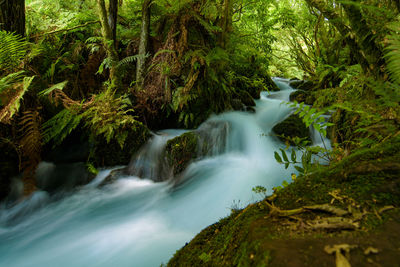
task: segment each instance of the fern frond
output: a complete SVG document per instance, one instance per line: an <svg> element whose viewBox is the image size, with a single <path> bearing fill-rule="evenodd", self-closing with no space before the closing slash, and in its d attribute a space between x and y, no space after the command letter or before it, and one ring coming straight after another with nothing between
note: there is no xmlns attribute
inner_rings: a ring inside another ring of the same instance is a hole
<svg viewBox="0 0 400 267"><path fill-rule="evenodd" d="M136 61L143 56L139 55L133 55L135 56L130 56L126 57L123 59L119 61L117 66L119 67L131 64Z"/></svg>
<svg viewBox="0 0 400 267"><path fill-rule="evenodd" d="M22 81L23 77L24 71L20 71L18 72L12 73L0 79L0 94L1 94L7 90L14 84L18 82ZM0 100L0 106L1 104L1 98Z"/></svg>
<svg viewBox="0 0 400 267"><path fill-rule="evenodd" d="M387 63L387 71L389 72L391 80L396 83L400 85L400 36L397 34L400 30L400 22L396 22L391 25L391 29L393 30L393 33L387 36L388 44L388 45L385 49L385 56Z"/></svg>
<svg viewBox="0 0 400 267"><path fill-rule="evenodd" d="M18 35L4 31L0 31L0 72L13 70L22 62L20 62L25 56L27 51L28 43L24 38Z"/></svg>
<svg viewBox="0 0 400 267"><path fill-rule="evenodd" d="M20 143L22 150L24 158L23 168L25 169L25 175L32 176L37 166L41 160L41 148L42 146L40 128L41 118L39 112L36 110L31 110L23 113L23 117L21 119L19 123L20 127L20 131L22 134L22 138L20 139Z"/></svg>
<svg viewBox="0 0 400 267"><path fill-rule="evenodd" d="M38 96L43 96L48 95L54 91L55 90L63 90L66 85L67 85L68 81L63 81L63 82L52 85L51 87L42 91L38 93Z"/></svg>
<svg viewBox="0 0 400 267"><path fill-rule="evenodd" d="M42 133L43 141L45 144L53 141L55 145L60 144L80 123L83 116L79 114L75 114L68 109L64 109L43 124L42 129Z"/></svg>
<svg viewBox="0 0 400 267"><path fill-rule="evenodd" d="M33 77L24 77L22 82L16 83L14 84L12 88L15 88L14 92L11 92L7 95L11 95L11 97L7 104L0 112L0 122L6 123L10 123L11 118L13 117L16 112L18 112L20 106L20 102L22 99L24 95L28 90L35 76L31 76ZM11 91L13 90L9 90L7 91Z"/></svg>

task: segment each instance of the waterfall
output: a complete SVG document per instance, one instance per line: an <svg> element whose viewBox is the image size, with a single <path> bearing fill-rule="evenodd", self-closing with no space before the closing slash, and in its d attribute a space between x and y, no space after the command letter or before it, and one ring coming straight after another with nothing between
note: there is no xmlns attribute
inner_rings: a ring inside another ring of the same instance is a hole
<svg viewBox="0 0 400 267"><path fill-rule="evenodd" d="M231 208L238 206L243 207L262 198L251 191L253 187L259 185L266 187L268 193L272 193L272 188L281 185L283 180L290 180L290 173L296 171L290 167L286 170L274 160L273 152L284 146L271 132L272 127L291 113L293 109L281 103L288 100L292 90L287 79L274 79L282 91L270 93L263 92L260 99L256 101L256 113L228 112L213 116L196 130L202 141L213 145L206 155L200 156L181 174L184 182L176 184L164 163L163 152L168 141L184 132L180 130L167 130L157 133L138 155L134 157L126 172L118 176L114 182L98 187L113 170L102 170L92 182L71 194L56 198L50 197L45 192L37 192L30 198L12 208L0 208L0 266L56 266L61 267L66 266L137 266L141 267L156 266L167 262L174 252L188 242L205 227L228 215Z"/></svg>

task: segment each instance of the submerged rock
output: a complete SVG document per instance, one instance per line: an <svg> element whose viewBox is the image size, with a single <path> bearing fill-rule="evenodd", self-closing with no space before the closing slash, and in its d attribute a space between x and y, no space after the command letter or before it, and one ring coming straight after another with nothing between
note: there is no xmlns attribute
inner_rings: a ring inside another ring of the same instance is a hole
<svg viewBox="0 0 400 267"><path fill-rule="evenodd" d="M98 187L102 187L113 183L118 180L118 178L127 174L127 168L123 167L125 168L119 168L111 171L109 175L105 178L104 179L98 186Z"/></svg>
<svg viewBox="0 0 400 267"><path fill-rule="evenodd" d="M39 189L52 193L63 190L71 190L79 186L86 185L95 178L95 175L89 172L87 167L85 163L83 162L56 164L48 162L41 162L38 167L35 174L36 178L36 184Z"/></svg>
<svg viewBox="0 0 400 267"><path fill-rule="evenodd" d="M296 101L300 103L303 102L308 105L313 105L313 104L315 101L315 97L311 95L308 91L300 90L298 90L290 94L290 101Z"/></svg>
<svg viewBox="0 0 400 267"><path fill-rule="evenodd" d="M306 140L311 141L309 129L298 115L292 114L294 115L291 115L283 121L275 125L272 130L277 135L279 139L285 142L286 140L283 136L292 138L297 137L302 138L306 138ZM291 145L294 145L294 142L290 142Z"/></svg>

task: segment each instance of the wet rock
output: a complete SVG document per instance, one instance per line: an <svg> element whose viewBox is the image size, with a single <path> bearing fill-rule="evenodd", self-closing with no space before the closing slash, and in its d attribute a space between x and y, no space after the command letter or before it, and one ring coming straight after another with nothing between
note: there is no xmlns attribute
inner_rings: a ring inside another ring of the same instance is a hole
<svg viewBox="0 0 400 267"><path fill-rule="evenodd" d="M280 91L279 87L277 86L270 76L265 76L264 78L264 82L266 86L269 91Z"/></svg>
<svg viewBox="0 0 400 267"><path fill-rule="evenodd" d="M127 174L127 170L124 166L124 168L114 169L116 170L111 171L109 175L98 185L98 187L102 187L106 185L114 183L118 178Z"/></svg>
<svg viewBox="0 0 400 267"><path fill-rule="evenodd" d="M287 140L281 136L283 136L292 138L297 137L301 138L305 138L309 141L311 141L309 128L307 128L305 124L299 116L295 114L291 115L283 121L274 126L272 130L278 137L278 138L284 142ZM295 143L291 142L290 142L292 146Z"/></svg>
<svg viewBox="0 0 400 267"><path fill-rule="evenodd" d="M310 91L314 89L316 85L313 82L309 81L293 81L289 83L293 88L302 90L306 91Z"/></svg>
<svg viewBox="0 0 400 267"><path fill-rule="evenodd" d="M308 105L313 105L314 101L315 103L315 98L307 91L302 90L298 90L290 94L290 101L296 101L299 103L303 102Z"/></svg>
<svg viewBox="0 0 400 267"><path fill-rule="evenodd" d="M140 123L137 124L126 130L128 135L125 140L124 145L122 149L117 140L113 139L108 143L103 136L97 136L95 140L92 145L94 146L93 161L96 166L106 166L127 165L130 161L131 157L144 145L151 136L150 132L147 127Z"/></svg>
<svg viewBox="0 0 400 267"><path fill-rule="evenodd" d="M246 107L246 111L250 113L256 113L256 111L254 107Z"/></svg>
<svg viewBox="0 0 400 267"><path fill-rule="evenodd" d="M166 148L166 156L168 163L171 167L174 175L181 173L198 154L198 134L194 132L188 132L184 134L168 141Z"/></svg>
<svg viewBox="0 0 400 267"><path fill-rule="evenodd" d="M231 104L231 105L233 109L233 110L238 111L244 111L246 107L242 102L240 99L232 99Z"/></svg>

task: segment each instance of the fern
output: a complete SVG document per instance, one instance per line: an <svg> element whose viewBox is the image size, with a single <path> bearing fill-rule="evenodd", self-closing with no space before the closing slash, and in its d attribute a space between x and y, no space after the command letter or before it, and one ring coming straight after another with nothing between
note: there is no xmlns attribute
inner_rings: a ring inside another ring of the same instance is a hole
<svg viewBox="0 0 400 267"><path fill-rule="evenodd" d="M14 70L21 63L20 61L25 57L27 50L28 46L28 42L23 38L18 35L4 31L0 31L0 72L5 72Z"/></svg>
<svg viewBox="0 0 400 267"><path fill-rule="evenodd" d="M64 139L79 125L81 121L83 116L80 114L76 114L71 111L67 109L64 109L47 121L42 125L42 131L43 141L45 144L51 141L56 145L61 144Z"/></svg>
<svg viewBox="0 0 400 267"><path fill-rule="evenodd" d="M400 35L399 37L398 33L400 30L400 22L397 22L392 24L390 28L393 32L393 33L387 36L388 44L388 45L385 50L385 56L387 63L387 70L389 73L392 81L398 84L400 84L400 52L399 54L400 48Z"/></svg>
<svg viewBox="0 0 400 267"><path fill-rule="evenodd" d="M125 59L120 60L117 66L118 67L119 67L131 64L141 57L143 56L140 55L133 55L135 56L130 56L123 58ZM147 57L148 57L148 55L144 56Z"/></svg>
<svg viewBox="0 0 400 267"><path fill-rule="evenodd" d="M22 137L20 143L25 161L23 163L25 171L25 175L32 176L35 169L40 162L41 158L41 148L42 146L40 128L41 118L38 111L36 110L34 111L28 111L24 112L22 117L19 123L20 127L20 132L22 133Z"/></svg>
<svg viewBox="0 0 400 267"><path fill-rule="evenodd" d="M66 85L67 85L68 81L64 81L60 83L58 83L56 84L47 89L44 90L38 93L38 96L44 96L48 95L54 91L55 90L63 90Z"/></svg>
<svg viewBox="0 0 400 267"><path fill-rule="evenodd" d="M1 94L5 93L9 98L8 103L0 112L0 122L9 123L15 113L19 111L20 106L20 102L25 94L28 90L35 76L30 77L24 77L22 82L18 82L14 83L11 87L6 87L9 89L3 89ZM19 75L14 75L11 79L19 79ZM4 82L3 85L7 83L8 82ZM5 80L3 78L1 81ZM9 76L5 77L6 78Z"/></svg>

